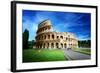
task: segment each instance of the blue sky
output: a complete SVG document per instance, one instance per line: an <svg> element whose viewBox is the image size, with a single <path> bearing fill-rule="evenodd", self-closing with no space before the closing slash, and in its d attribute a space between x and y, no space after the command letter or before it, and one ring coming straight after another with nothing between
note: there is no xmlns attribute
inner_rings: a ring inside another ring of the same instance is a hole
<svg viewBox="0 0 100 73"><path fill-rule="evenodd" d="M53 26L54 31L59 32L71 32L75 34L78 38L80 40L87 40L91 38L91 14L89 13L81 13L77 12L79 13L73 12L59 12L47 11L43 11L27 10L23 10L22 13L22 17L23 31L23 33L25 29L28 29L29 31L29 40L35 40L36 33L38 25L41 21L48 19L52 21L51 22Z"/></svg>

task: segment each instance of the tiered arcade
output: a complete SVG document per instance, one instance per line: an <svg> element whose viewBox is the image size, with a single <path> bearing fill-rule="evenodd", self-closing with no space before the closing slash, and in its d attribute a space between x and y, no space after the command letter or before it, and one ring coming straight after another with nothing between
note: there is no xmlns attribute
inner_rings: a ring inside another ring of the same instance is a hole
<svg viewBox="0 0 100 73"><path fill-rule="evenodd" d="M46 20L42 22L38 25L38 27L36 39L36 48L38 48L43 49L41 48L46 49L62 49L73 48L77 48L78 46L78 41L76 37L73 33L65 32L54 32L52 27L51 22L50 20Z"/></svg>

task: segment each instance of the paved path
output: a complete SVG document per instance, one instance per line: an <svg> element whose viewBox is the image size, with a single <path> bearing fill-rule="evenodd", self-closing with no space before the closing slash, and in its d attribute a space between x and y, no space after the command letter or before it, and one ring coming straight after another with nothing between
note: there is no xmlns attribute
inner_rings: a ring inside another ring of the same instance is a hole
<svg viewBox="0 0 100 73"><path fill-rule="evenodd" d="M81 54L83 53L76 52L72 50L68 50L64 49L63 52L64 50L65 57L69 59L70 60L81 60L90 59L91 57L91 55Z"/></svg>

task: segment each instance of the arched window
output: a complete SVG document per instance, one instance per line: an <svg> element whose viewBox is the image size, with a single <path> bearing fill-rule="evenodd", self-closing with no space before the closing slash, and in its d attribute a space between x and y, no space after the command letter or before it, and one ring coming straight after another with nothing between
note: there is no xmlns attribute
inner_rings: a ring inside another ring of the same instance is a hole
<svg viewBox="0 0 100 73"><path fill-rule="evenodd" d="M54 39L54 35L52 35L52 39Z"/></svg>
<svg viewBox="0 0 100 73"><path fill-rule="evenodd" d="M50 35L48 35L48 39L50 39Z"/></svg>
<svg viewBox="0 0 100 73"><path fill-rule="evenodd" d="M61 48L63 48L63 44L61 42Z"/></svg>
<svg viewBox="0 0 100 73"><path fill-rule="evenodd" d="M68 38L65 39L68 40Z"/></svg>
<svg viewBox="0 0 100 73"><path fill-rule="evenodd" d="M59 48L58 43L56 43L56 48Z"/></svg>
<svg viewBox="0 0 100 73"><path fill-rule="evenodd" d="M42 39L43 41L43 37L42 35Z"/></svg>
<svg viewBox="0 0 100 73"><path fill-rule="evenodd" d="M59 36L57 36L57 39L59 39Z"/></svg>
<svg viewBox="0 0 100 73"><path fill-rule="evenodd" d="M46 35L45 34L44 39L46 39Z"/></svg>
<svg viewBox="0 0 100 73"><path fill-rule="evenodd" d="M54 48L54 43L51 43L51 47Z"/></svg>
<svg viewBox="0 0 100 73"><path fill-rule="evenodd" d="M63 36L60 36L61 39L63 39Z"/></svg>
<svg viewBox="0 0 100 73"><path fill-rule="evenodd" d="M44 29L47 30L47 28Z"/></svg>
<svg viewBox="0 0 100 73"><path fill-rule="evenodd" d="M45 31L45 28L42 30Z"/></svg>
<svg viewBox="0 0 100 73"><path fill-rule="evenodd" d="M45 48L45 44L44 42L43 48Z"/></svg>
<svg viewBox="0 0 100 73"><path fill-rule="evenodd" d="M40 48L42 48L42 44L40 44Z"/></svg>
<svg viewBox="0 0 100 73"><path fill-rule="evenodd" d="M47 45L47 48L49 48L49 42Z"/></svg>
<svg viewBox="0 0 100 73"><path fill-rule="evenodd" d="M64 48L67 48L66 42L64 45Z"/></svg>
<svg viewBox="0 0 100 73"><path fill-rule="evenodd" d="M40 41L42 37L43 36L40 36Z"/></svg>
<svg viewBox="0 0 100 73"><path fill-rule="evenodd" d="M40 41L40 37L38 37L39 39Z"/></svg>

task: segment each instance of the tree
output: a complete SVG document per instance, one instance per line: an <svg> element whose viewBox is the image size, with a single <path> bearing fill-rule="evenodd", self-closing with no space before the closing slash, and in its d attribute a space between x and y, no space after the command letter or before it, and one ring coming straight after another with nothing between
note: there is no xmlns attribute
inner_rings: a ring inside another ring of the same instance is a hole
<svg viewBox="0 0 100 73"><path fill-rule="evenodd" d="M26 28L25 31L23 33L23 49L28 49L28 42L29 36L29 32Z"/></svg>
<svg viewBox="0 0 100 73"><path fill-rule="evenodd" d="M34 40L32 40L33 47L34 46L36 45L36 41Z"/></svg>
<svg viewBox="0 0 100 73"><path fill-rule="evenodd" d="M79 40L78 43L79 47L85 47L90 48L91 46L91 40Z"/></svg>
<svg viewBox="0 0 100 73"><path fill-rule="evenodd" d="M35 40L30 40L32 41L28 41L28 46L31 50L36 44Z"/></svg>

